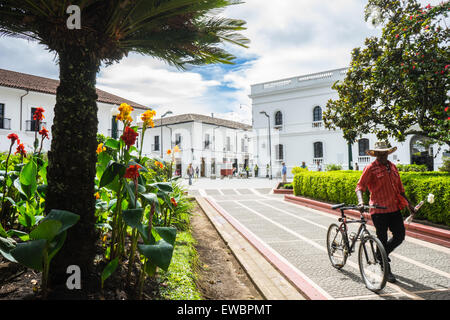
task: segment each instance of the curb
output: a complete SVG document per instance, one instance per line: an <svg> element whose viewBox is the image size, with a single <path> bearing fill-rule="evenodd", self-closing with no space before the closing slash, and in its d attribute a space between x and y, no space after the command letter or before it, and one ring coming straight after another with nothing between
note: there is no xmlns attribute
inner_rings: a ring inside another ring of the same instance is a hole
<svg viewBox="0 0 450 320"><path fill-rule="evenodd" d="M440 245L450 248L450 230L447 230L411 222L412 223L404 223L406 232L408 236L422 240ZM285 201L323 211L340 216L340 211L331 209L332 204L322 202L298 196L290 195L285 195L284 198ZM357 218L361 217L359 211L353 210L346 211L347 215ZM370 215L371 214L365 213L364 216L370 225L373 225Z"/></svg>
<svg viewBox="0 0 450 320"><path fill-rule="evenodd" d="M244 227L220 207L217 206L214 202L207 198L204 198L209 204L233 226L256 250L276 269L298 290L309 300L327 300L329 299L313 286L288 264L275 254L264 244L260 241L248 230Z"/></svg>

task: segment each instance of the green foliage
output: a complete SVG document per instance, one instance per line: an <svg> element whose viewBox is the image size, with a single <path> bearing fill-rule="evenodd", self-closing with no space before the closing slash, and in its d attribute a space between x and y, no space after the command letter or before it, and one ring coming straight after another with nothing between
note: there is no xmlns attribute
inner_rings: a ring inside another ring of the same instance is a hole
<svg viewBox="0 0 450 320"><path fill-rule="evenodd" d="M405 164L405 165L400 164L396 166L399 172L425 172L428 170L426 165L409 164Z"/></svg>
<svg viewBox="0 0 450 320"><path fill-rule="evenodd" d="M339 100L329 100L324 115L325 127L331 129L341 129L346 140L353 142L362 134L375 133L380 141L391 137L401 142L405 140L407 135L417 134L427 137L440 144L450 145L450 126L448 106L448 93L450 89L449 72L450 51L448 46L449 30L445 23L450 7L448 0L435 6L422 8L417 0L395 1L369 0L366 9L366 22L369 18L383 26L381 37L366 38L365 48L355 48L352 53L352 58L345 80L336 82L333 87L339 94Z"/></svg>
<svg viewBox="0 0 450 320"><path fill-rule="evenodd" d="M439 167L439 171L446 172L450 172L450 157L444 157L443 159L443 163L442 167Z"/></svg>
<svg viewBox="0 0 450 320"><path fill-rule="evenodd" d="M325 171L337 171L342 170L342 165L338 164L327 164L325 169L327 170Z"/></svg>
<svg viewBox="0 0 450 320"><path fill-rule="evenodd" d="M292 172L291 170L292 174L294 174L295 176L295 174L308 171L308 168L297 167L293 167Z"/></svg>
<svg viewBox="0 0 450 320"><path fill-rule="evenodd" d="M435 194L435 201L432 205L426 202L416 215L416 218L429 220L429 221L450 226L450 212L448 209L450 206L450 175L446 173L432 172L399 172L406 194L412 203L418 203L426 198L429 193ZM294 180L294 195L303 196L322 201L333 203L338 203L357 204L357 198L355 192L356 185L361 175L361 172L349 171L341 171L337 172L305 172L295 175ZM367 191L364 195L364 200L367 204L370 195Z"/></svg>

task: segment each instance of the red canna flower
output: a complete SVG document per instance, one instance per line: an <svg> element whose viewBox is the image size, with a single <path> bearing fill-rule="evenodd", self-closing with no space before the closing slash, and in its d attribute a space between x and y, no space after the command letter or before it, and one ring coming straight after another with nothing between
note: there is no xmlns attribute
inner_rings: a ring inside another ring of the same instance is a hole
<svg viewBox="0 0 450 320"><path fill-rule="evenodd" d="M448 106L444 109L445 111L446 112L447 112L449 108Z"/></svg>
<svg viewBox="0 0 450 320"><path fill-rule="evenodd" d="M141 167L141 166L137 164L135 165L131 165L127 168L125 173L124 178L135 180L139 177L139 170Z"/></svg>
<svg viewBox="0 0 450 320"><path fill-rule="evenodd" d="M135 144L138 133L131 128L127 126L124 131L123 135L121 137L122 140L124 141L128 148L133 145Z"/></svg>
<svg viewBox="0 0 450 320"><path fill-rule="evenodd" d="M174 207L175 206L176 208L177 204L176 200L172 197L170 200Z"/></svg>
<svg viewBox="0 0 450 320"><path fill-rule="evenodd" d="M17 140L19 145L20 142L17 134L12 133L8 135L7 138L11 140L11 144L14 144Z"/></svg>
<svg viewBox="0 0 450 320"><path fill-rule="evenodd" d="M49 134L48 136L49 131L44 127L39 131L39 134L44 138L45 138L49 139Z"/></svg>
<svg viewBox="0 0 450 320"><path fill-rule="evenodd" d="M33 120L41 121L45 118L43 114L44 111L45 113L45 110L43 108L39 107L35 110L33 117Z"/></svg>
<svg viewBox="0 0 450 320"><path fill-rule="evenodd" d="M20 143L17 148L15 154L19 153L20 155L25 156L26 156L26 151L24 146L23 143Z"/></svg>

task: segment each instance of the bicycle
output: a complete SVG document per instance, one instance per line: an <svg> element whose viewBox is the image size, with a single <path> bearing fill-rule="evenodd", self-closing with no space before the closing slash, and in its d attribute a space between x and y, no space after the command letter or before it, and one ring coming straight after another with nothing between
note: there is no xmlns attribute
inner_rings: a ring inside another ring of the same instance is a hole
<svg viewBox="0 0 450 320"><path fill-rule="evenodd" d="M382 243L378 238L370 234L366 227L366 221L364 217L363 212L367 212L371 208L385 209L385 207L377 206L364 206L359 220L350 219L345 216L344 211L353 209L358 210L357 205L346 205L343 203L330 207L334 210L340 209L341 217L337 220L342 223L339 226L333 223L329 227L327 233L327 249L329 258L333 267L339 270L344 267L349 255L354 252L356 243L359 239L361 241L358 252L358 260L360 272L366 286L370 291L377 292L384 288L386 284L388 268L388 261L386 252ZM357 232L349 235L347 225L351 223L359 223L361 224Z"/></svg>

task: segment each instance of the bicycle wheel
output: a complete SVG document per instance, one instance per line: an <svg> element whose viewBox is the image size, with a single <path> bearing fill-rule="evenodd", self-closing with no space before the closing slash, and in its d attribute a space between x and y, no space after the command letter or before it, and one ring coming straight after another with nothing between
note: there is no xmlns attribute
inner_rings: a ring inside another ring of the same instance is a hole
<svg viewBox="0 0 450 320"><path fill-rule="evenodd" d="M373 292L377 292L381 290L385 287L387 278L387 255L383 246L379 239L370 234L362 237L359 249L358 258L359 266L361 274L367 288Z"/></svg>
<svg viewBox="0 0 450 320"><path fill-rule="evenodd" d="M345 244L345 236L342 230L335 224L331 224L328 229L327 234L327 249L329 258L334 268L341 269L345 264L348 256L348 252L347 248Z"/></svg>

